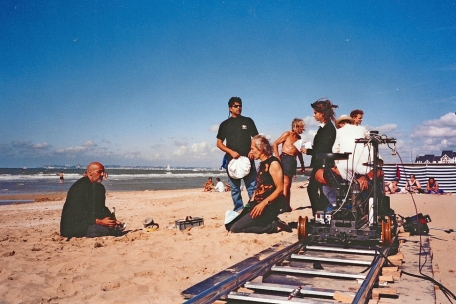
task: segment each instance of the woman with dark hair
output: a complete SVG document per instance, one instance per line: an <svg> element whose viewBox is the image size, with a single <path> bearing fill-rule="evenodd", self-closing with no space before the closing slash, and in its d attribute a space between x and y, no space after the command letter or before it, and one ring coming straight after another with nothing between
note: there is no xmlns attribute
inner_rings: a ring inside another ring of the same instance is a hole
<svg viewBox="0 0 456 304"><path fill-rule="evenodd" d="M323 167L323 160L316 159L316 155L319 153L332 153L332 148L334 144L336 136L336 129L332 122L335 121L335 114L334 109L339 106L332 104L330 100L326 99L320 99L310 105L313 109L315 120L319 122L320 126L314 138L311 149L302 148L301 152L312 156L310 166L312 170L307 190L311 204L313 215L315 216L316 211L320 210L324 210L329 203L325 196L322 192L321 185L315 178L315 175L318 170Z"/></svg>
<svg viewBox="0 0 456 304"><path fill-rule="evenodd" d="M277 216L285 206L283 192L283 174L281 165L279 161L273 154L273 149L266 137L261 135L257 135L252 138L250 154L253 156L255 160L260 160L257 177L257 184L255 192L253 196L243 211L228 229L234 233L273 233L283 231L291 232L292 230L287 224L279 220Z"/></svg>
<svg viewBox="0 0 456 304"><path fill-rule="evenodd" d="M419 180L417 180L414 174L411 174L409 179L406 184L405 190L409 192L410 193L420 193L421 191L421 186Z"/></svg>
<svg viewBox="0 0 456 304"><path fill-rule="evenodd" d="M439 189L439 185L437 181L436 182L434 177L429 177L426 188L426 193L429 194L433 194L448 195L452 195L452 193L450 192L446 193L441 189Z"/></svg>

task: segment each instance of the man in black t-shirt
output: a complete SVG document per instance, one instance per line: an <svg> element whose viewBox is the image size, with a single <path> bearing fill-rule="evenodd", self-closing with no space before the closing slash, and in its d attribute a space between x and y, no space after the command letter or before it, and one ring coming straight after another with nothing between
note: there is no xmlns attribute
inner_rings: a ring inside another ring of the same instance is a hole
<svg viewBox="0 0 456 304"><path fill-rule="evenodd" d="M242 100L238 97L231 97L228 104L231 117L221 123L217 136L217 147L221 150L226 153L227 162L229 163L232 159L236 159L242 156L247 156L250 158L251 166L250 172L243 179L248 192L249 198L251 198L255 190L256 184L256 170L253 158L249 155L251 142L251 138L259 133L258 132L254 122L251 118L242 116ZM231 187L231 193L234 205L234 210L237 211L244 207L241 195L241 179L234 179L228 175L228 179ZM226 144L223 143L226 139Z"/></svg>

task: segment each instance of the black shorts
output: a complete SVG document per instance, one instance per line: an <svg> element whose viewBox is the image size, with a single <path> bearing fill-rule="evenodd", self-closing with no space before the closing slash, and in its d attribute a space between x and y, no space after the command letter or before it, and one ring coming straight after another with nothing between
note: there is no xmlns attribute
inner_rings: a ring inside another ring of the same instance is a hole
<svg viewBox="0 0 456 304"><path fill-rule="evenodd" d="M288 176L290 177L292 177L297 174L296 173L297 163L296 156L293 156L283 153L280 155L282 166L283 174Z"/></svg>

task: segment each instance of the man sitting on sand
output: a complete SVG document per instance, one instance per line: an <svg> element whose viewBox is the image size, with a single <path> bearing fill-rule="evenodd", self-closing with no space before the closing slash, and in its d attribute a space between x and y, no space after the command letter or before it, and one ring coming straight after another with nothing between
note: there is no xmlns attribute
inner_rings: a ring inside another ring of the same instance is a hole
<svg viewBox="0 0 456 304"><path fill-rule="evenodd" d="M225 192L225 185L221 182L220 178L216 178L216 184L214 190L216 192Z"/></svg>
<svg viewBox="0 0 456 304"><path fill-rule="evenodd" d="M205 184L203 186L203 192L210 192L214 189L214 185L212 179L212 177L209 177Z"/></svg>
<svg viewBox="0 0 456 304"><path fill-rule="evenodd" d="M111 219L111 213L105 205L106 193L105 187L101 183L105 174L104 167L100 162L91 162L87 168L87 176L83 177L74 183L69 189L65 203L63 207L60 225L60 234L65 237L95 237L113 235L119 234L115 233L122 223L115 219Z"/></svg>

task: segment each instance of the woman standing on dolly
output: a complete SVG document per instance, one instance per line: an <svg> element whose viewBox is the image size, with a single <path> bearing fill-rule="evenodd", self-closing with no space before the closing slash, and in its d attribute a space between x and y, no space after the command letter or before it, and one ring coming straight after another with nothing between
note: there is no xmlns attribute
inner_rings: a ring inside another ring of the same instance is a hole
<svg viewBox="0 0 456 304"><path fill-rule="evenodd" d="M318 170L323 167L323 160L315 158L318 153L332 153L332 149L336 136L336 129L332 122L335 121L335 115L334 108L338 107L337 105L333 105L329 99L320 99L310 105L313 109L315 120L319 122L320 126L314 138L312 147L311 149L301 148L301 152L312 156L310 166L312 170L307 189L314 217L317 210L324 210L329 202L324 195L321 188L321 184L316 181L315 175Z"/></svg>

